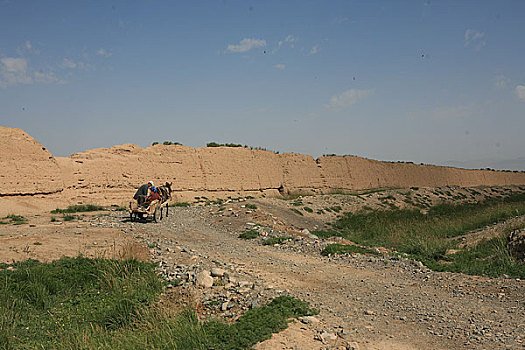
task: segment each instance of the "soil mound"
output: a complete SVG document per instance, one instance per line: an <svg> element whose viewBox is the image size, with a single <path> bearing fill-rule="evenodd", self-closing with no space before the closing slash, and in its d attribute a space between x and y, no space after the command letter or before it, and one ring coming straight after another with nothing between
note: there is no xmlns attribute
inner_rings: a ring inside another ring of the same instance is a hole
<svg viewBox="0 0 525 350"><path fill-rule="evenodd" d="M0 196L14 196L27 195L50 194L62 191L64 184L62 180L62 173L53 155L34 139L22 130L14 128L0 127Z"/></svg>

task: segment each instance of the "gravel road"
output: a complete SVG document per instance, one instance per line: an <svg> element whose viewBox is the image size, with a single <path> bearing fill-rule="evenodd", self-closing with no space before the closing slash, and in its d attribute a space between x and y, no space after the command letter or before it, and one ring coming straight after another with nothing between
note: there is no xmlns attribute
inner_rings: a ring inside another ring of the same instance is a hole
<svg viewBox="0 0 525 350"><path fill-rule="evenodd" d="M254 226L254 217L266 215L262 209L218 212L215 205L202 207L170 208L170 215L158 224L123 222L128 234L143 240L149 247L160 270L171 283L171 293L190 292L200 298L198 310L202 317L217 315L234 320L245 310L263 303L278 295L289 294L308 301L321 312L316 317L296 322L287 330L258 345L257 349L525 349L525 282L516 279L492 278L433 272L418 262L387 257L372 257L357 254L334 258L322 257L320 252L325 242L314 237L298 237L293 241L274 246L263 246L260 239L242 240L237 237L241 231ZM199 286L199 272L206 270L212 275L213 286ZM269 229L261 234L273 235L273 231Z"/></svg>

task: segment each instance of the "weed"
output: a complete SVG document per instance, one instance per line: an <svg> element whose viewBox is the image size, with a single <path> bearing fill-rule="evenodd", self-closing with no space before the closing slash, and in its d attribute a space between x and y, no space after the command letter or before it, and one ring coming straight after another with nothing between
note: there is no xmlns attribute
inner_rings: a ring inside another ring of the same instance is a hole
<svg viewBox="0 0 525 350"><path fill-rule="evenodd" d="M189 207L190 205L189 203L185 202L181 202L177 203L171 203L170 202L169 207Z"/></svg>
<svg viewBox="0 0 525 350"><path fill-rule="evenodd" d="M248 230L246 231L245 231L238 236L238 238L245 239L254 239L258 237L259 237L259 235L258 231L254 230Z"/></svg>
<svg viewBox="0 0 525 350"><path fill-rule="evenodd" d="M471 231L502 221L517 215L525 215L525 194L517 194L501 199L493 199L474 204L464 203L459 205L441 204L430 208L427 214L423 214L417 209L379 210L368 212L346 213L332 225L333 231L324 231L325 235L336 233L359 244L374 246L382 246L395 249L402 253L406 253L430 266L428 267L443 269L437 262L446 259L445 252L456 244L448 238L459 236ZM481 260L471 259L469 263L471 267L467 268L467 264L454 265L458 272L472 273L476 271L483 271L483 274L488 274L487 270L474 267L476 260L481 265L485 266ZM506 274L516 276L516 269L509 268ZM525 276L525 267L523 267L518 276ZM498 273L502 270L494 269L494 273ZM502 257L499 261L505 261L506 257Z"/></svg>
<svg viewBox="0 0 525 350"><path fill-rule="evenodd" d="M354 245L345 245L334 243L336 244L329 244L322 250L321 254L324 256L339 254L349 254L353 253L377 255L379 254L375 251L370 249L364 248Z"/></svg>
<svg viewBox="0 0 525 350"><path fill-rule="evenodd" d="M334 206L330 208L331 210L337 213L339 213L342 209L342 207L340 206Z"/></svg>
<svg viewBox="0 0 525 350"><path fill-rule="evenodd" d="M78 219L78 217L74 215L64 215L63 217L63 221L73 221Z"/></svg>
<svg viewBox="0 0 525 350"><path fill-rule="evenodd" d="M286 241L294 239L294 237L292 236L280 236L276 237L272 237L267 239L263 241L263 245L270 245L281 244L285 242Z"/></svg>
<svg viewBox="0 0 525 350"><path fill-rule="evenodd" d="M303 206L303 210L309 213L312 213L313 211L314 210L309 207L305 206L304 208Z"/></svg>
<svg viewBox="0 0 525 350"><path fill-rule="evenodd" d="M249 209L256 210L257 208L258 207L254 204L246 204L245 207Z"/></svg>
<svg viewBox="0 0 525 350"><path fill-rule="evenodd" d="M88 204L86 205L72 205L65 209L56 209L51 211L52 214L56 214L73 213L82 212L101 211L106 210L106 208L96 205Z"/></svg>
<svg viewBox="0 0 525 350"><path fill-rule="evenodd" d="M304 216L304 214L300 211L298 209L292 208L291 210L297 214L300 214L298 215Z"/></svg>
<svg viewBox="0 0 525 350"><path fill-rule="evenodd" d="M37 241L32 244L36 245L42 245L42 243Z"/></svg>
<svg viewBox="0 0 525 350"><path fill-rule="evenodd" d="M117 329L131 325L133 319L141 309L150 304L160 293L162 285L154 270L154 265L131 260L124 261L79 258L65 258L49 263L42 263L32 260L13 264L14 271L0 270L0 341L3 349L34 348L71 348L65 343L71 334L80 334L92 328Z"/></svg>
<svg viewBox="0 0 525 350"><path fill-rule="evenodd" d="M27 222L27 220L24 216L11 214L7 216L2 219L6 219L10 220L10 223L14 225L19 225L28 223ZM2 223L6 224L9 222L4 222Z"/></svg>

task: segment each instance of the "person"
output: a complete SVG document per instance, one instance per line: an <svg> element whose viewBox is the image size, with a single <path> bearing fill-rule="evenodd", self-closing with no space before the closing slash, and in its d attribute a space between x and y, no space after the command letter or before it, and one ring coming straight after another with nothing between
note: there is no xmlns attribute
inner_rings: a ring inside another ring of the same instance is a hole
<svg viewBox="0 0 525 350"><path fill-rule="evenodd" d="M145 201L144 206L149 207L150 204L155 200L160 200L161 198L156 187L152 185L150 189L150 195L147 197Z"/></svg>
<svg viewBox="0 0 525 350"><path fill-rule="evenodd" d="M149 182L139 187L139 188L132 199L138 200L137 201L138 206L142 206L146 200L148 194L148 190L153 187L154 187L153 181L149 181Z"/></svg>

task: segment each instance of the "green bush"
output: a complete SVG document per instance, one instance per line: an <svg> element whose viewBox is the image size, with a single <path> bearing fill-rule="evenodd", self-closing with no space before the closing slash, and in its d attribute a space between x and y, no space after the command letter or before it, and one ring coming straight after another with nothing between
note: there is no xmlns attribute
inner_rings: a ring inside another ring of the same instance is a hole
<svg viewBox="0 0 525 350"><path fill-rule="evenodd" d="M374 255L378 255L378 253L372 250L353 245L331 244L329 244L322 250L321 254L324 256L339 254L345 254L354 253Z"/></svg>
<svg viewBox="0 0 525 350"><path fill-rule="evenodd" d="M309 213L312 213L313 211L314 210L309 207L305 206L304 208L303 206L303 210Z"/></svg>
<svg viewBox="0 0 525 350"><path fill-rule="evenodd" d="M96 205L88 204L86 205L72 205L65 209L56 209L51 211L52 214L73 213L81 212L102 211L107 210L105 207Z"/></svg>
<svg viewBox="0 0 525 350"><path fill-rule="evenodd" d="M238 238L245 239L254 239L258 237L259 237L259 235L258 231L254 230L248 230L246 231L245 231L238 236Z"/></svg>
<svg viewBox="0 0 525 350"><path fill-rule="evenodd" d="M263 245L268 245L281 244L286 241L294 239L294 237L292 236L278 236L276 237L272 237L267 239L263 241Z"/></svg>

